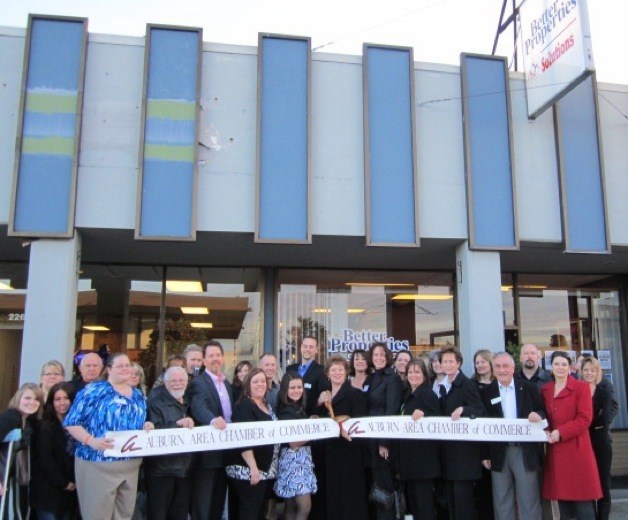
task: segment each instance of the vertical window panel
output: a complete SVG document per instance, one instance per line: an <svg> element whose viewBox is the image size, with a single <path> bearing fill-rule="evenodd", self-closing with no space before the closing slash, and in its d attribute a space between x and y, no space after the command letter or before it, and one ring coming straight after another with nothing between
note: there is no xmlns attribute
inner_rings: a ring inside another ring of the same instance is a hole
<svg viewBox="0 0 628 520"><path fill-rule="evenodd" d="M469 237L471 249L505 250L519 248L517 231L513 166L510 102L507 64L504 58L477 55L461 54L462 101L464 118L465 163L467 190L467 204Z"/></svg>
<svg viewBox="0 0 628 520"><path fill-rule="evenodd" d="M295 38L260 34L258 50L258 158L256 242L278 242L311 243L309 219L309 114L311 42L309 38Z"/></svg>
<svg viewBox="0 0 628 520"><path fill-rule="evenodd" d="M365 139L365 190L367 214L367 244L373 245L415 246L419 244L416 192L414 110L413 52L411 48L384 47L365 44L363 53Z"/></svg>
<svg viewBox="0 0 628 520"><path fill-rule="evenodd" d="M198 125L198 106L200 91L200 72L202 45L202 29L181 29L148 25L147 29L146 64L144 93L143 155L140 166L140 180L138 222L136 228L136 239L195 240L196 224L197 147Z"/></svg>
<svg viewBox="0 0 628 520"><path fill-rule="evenodd" d="M610 253L604 184L604 177L602 168L598 127L595 81L593 77L589 77L554 106L555 130L557 137L562 206L563 234L566 251L571 252Z"/></svg>
<svg viewBox="0 0 628 520"><path fill-rule="evenodd" d="M79 144L86 45L86 19L30 16L29 21L24 70L24 90L22 94L21 115L18 130L18 150L16 162L9 234L15 236L58 237L73 236L78 148Z"/></svg>

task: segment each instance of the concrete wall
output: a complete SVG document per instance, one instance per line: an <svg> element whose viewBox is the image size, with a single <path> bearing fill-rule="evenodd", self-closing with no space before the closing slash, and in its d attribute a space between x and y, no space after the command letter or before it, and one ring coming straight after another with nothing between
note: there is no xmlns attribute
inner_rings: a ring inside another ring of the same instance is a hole
<svg viewBox="0 0 628 520"><path fill-rule="evenodd" d="M89 34L76 212L76 227L133 229L135 221L143 72L144 38ZM205 43L203 56L198 204L198 230L206 231L253 232L255 216L257 73L257 48ZM364 236L364 214L362 76L361 57L314 53L312 65L312 223L314 235ZM458 67L415 63L418 195L421 238L467 238L460 76ZM550 110L534 121L527 120L524 82L520 73L511 73L511 83L515 169L520 237L524 241L561 242L560 209L552 114ZM611 235L614 245L628 245L628 208L624 203L628 190L628 166L624 151L628 142L628 127L620 111L628 112L628 86L600 85L600 113ZM8 221L25 29L0 28L0 121L0 224Z"/></svg>

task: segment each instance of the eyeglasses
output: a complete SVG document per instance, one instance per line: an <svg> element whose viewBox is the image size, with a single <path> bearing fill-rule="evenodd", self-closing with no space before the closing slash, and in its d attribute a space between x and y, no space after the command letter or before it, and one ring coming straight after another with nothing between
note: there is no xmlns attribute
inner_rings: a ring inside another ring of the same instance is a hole
<svg viewBox="0 0 628 520"><path fill-rule="evenodd" d="M127 369L131 368L131 365L129 364L126 364L122 365L113 365L109 368L123 369Z"/></svg>
<svg viewBox="0 0 628 520"><path fill-rule="evenodd" d="M40 375L45 376L63 376L63 374L54 372L47 372Z"/></svg>

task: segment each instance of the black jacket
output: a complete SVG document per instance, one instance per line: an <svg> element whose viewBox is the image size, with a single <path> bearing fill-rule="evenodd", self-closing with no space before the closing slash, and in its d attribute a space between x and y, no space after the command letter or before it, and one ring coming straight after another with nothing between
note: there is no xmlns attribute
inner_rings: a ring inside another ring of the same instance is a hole
<svg viewBox="0 0 628 520"><path fill-rule="evenodd" d="M209 425L212 420L217 417L224 417L220 397L212 379L205 370L203 371L188 385L188 393L190 401L190 408L196 425ZM223 454L223 450L214 450L212 451L206 451L201 453L201 466L207 469L214 469L224 467ZM225 378L225 386L233 409L233 403L231 385Z"/></svg>
<svg viewBox="0 0 628 520"><path fill-rule="evenodd" d="M542 418L546 418L546 412L540 394L536 385L515 377L514 382L517 411L517 418L526 419L532 411L538 413ZM499 384L496 380L482 390L481 395L488 417L499 418L504 418L501 402L494 402L500 397ZM544 448L542 443L534 443L526 442L521 445L526 469L530 471L539 469L542 465ZM487 445L487 456L491 462L491 470L496 471L502 471L505 458L506 445L502 442L492 442Z"/></svg>
<svg viewBox="0 0 628 520"><path fill-rule="evenodd" d="M443 441L442 459L443 479L450 481L460 481L475 480L481 478L482 443L473 441ZM486 412L475 384L460 371L454 380L446 397L440 400L441 404L441 412L443 416L450 416L459 407L463 408L462 417L474 418L485 416Z"/></svg>
<svg viewBox="0 0 628 520"><path fill-rule="evenodd" d="M429 440L399 440L399 458L398 467L400 476L402 480L432 479L441 476L441 442ZM401 411L403 416L411 416L415 410L419 409L423 411L426 417L440 416L439 402L430 385L418 387L413 393L408 390L403 399Z"/></svg>
<svg viewBox="0 0 628 520"><path fill-rule="evenodd" d="M304 388L306 396L306 412L308 416L312 415L316 413L317 401L321 392L327 388L327 379L324 372L324 368L314 360L312 362L303 377ZM299 364L293 364L286 367L286 372L291 372L298 373Z"/></svg>
<svg viewBox="0 0 628 520"><path fill-rule="evenodd" d="M68 443L73 444L68 435L58 420L44 420L35 431L31 459L32 467L30 488L31 506L60 515L76 510L78 503L76 491L65 491L70 482L75 482L74 469L74 456L70 453Z"/></svg>
<svg viewBox="0 0 628 520"><path fill-rule="evenodd" d="M399 376L392 367L388 367L374 371L365 383L365 389L368 384L368 389L366 393L368 409L368 415L372 417L381 416L391 416L399 414L403 392L402 382ZM375 468L384 460L379 455L378 446L384 446L390 449L397 446L392 440L385 440L376 440L370 443L370 462Z"/></svg>
<svg viewBox="0 0 628 520"><path fill-rule="evenodd" d="M241 453L250 449L252 450L257 466L260 471L269 471L273 457L274 446L272 445L260 445L247 448L242 448L231 450L227 456L229 465L233 465L248 466L242 457ZM250 398L241 398L235 406L233 411L232 420L233 423L242 422L265 421L272 420L270 415L265 414Z"/></svg>
<svg viewBox="0 0 628 520"><path fill-rule="evenodd" d="M148 420L154 424L156 429L180 428L176 423L189 415L189 405L185 398L182 404L170 394L165 386L160 386L151 391L148 401ZM145 473L150 476L161 477L169 476L183 478L188 476L192 470L193 453L179 453L177 454L146 457L144 461Z"/></svg>
<svg viewBox="0 0 628 520"><path fill-rule="evenodd" d="M536 385L539 392L543 386L552 380L551 372L547 370L544 370L539 367L529 380L522 371L516 372L515 376L523 380Z"/></svg>

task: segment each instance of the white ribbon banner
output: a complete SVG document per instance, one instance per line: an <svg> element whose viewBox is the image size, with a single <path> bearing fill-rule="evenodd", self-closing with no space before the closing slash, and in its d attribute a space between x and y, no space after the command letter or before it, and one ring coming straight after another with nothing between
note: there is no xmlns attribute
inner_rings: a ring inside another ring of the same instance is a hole
<svg viewBox="0 0 628 520"><path fill-rule="evenodd" d="M454 421L448 417L425 417L414 422L410 416L386 416L349 419L342 423L343 428L353 438L444 440L515 442L547 442L546 434L544 430L547 426L547 421L532 423L526 419L464 418Z"/></svg>
<svg viewBox="0 0 628 520"><path fill-rule="evenodd" d="M114 439L114 448L103 452L108 457L137 457L201 451L222 450L236 448L245 448L253 446L314 440L339 437L339 424L331 419L303 419L301 420L269 421L234 423L228 424L226 429L220 430L211 426L188 428L158 429L148 431L141 430L108 432L105 436Z"/></svg>
<svg viewBox="0 0 628 520"><path fill-rule="evenodd" d="M338 423L331 419L304 419L298 420L229 423L226 429L220 430L210 426L152 430L147 432L142 430L108 432L106 436L114 440L114 448L103 453L109 457L140 457L178 453L245 448L262 445L318 440L338 437L340 432ZM368 438L515 442L546 442L546 435L543 428L547 427L547 421L532 423L525 419L492 419L482 418L472 419L464 418L454 421L448 417L425 417L415 422L409 416L387 416L349 419L342 423L343 429L353 438Z"/></svg>

